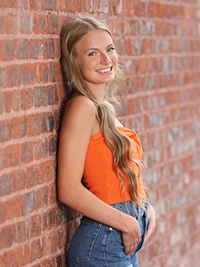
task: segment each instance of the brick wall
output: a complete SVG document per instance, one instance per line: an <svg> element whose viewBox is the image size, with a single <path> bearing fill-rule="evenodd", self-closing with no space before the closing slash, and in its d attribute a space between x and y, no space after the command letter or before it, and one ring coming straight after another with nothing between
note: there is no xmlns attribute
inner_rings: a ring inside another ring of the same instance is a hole
<svg viewBox="0 0 200 267"><path fill-rule="evenodd" d="M199 267L200 239L200 79L200 1L196 0L145 0L86 0L80 1L70 0L0 0L0 267L29 266L33 267L54 266L65 266L64 252L79 222L79 214L69 208L57 203L55 182L56 174L56 150L57 130L59 122L59 112L63 97L63 90L61 82L59 60L59 35L62 23L67 17L79 14L94 16L106 22L113 32L121 63L127 78L119 93L123 109L118 111L118 117L125 126L135 129L141 138L144 150L143 160L145 168L143 172L144 183L148 186L149 201L155 206L157 214L157 230L140 254L141 267Z"/></svg>

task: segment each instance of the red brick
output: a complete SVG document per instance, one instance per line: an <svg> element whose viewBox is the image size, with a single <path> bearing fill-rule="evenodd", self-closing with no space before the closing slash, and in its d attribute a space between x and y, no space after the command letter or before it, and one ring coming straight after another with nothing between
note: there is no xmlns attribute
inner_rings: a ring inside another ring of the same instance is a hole
<svg viewBox="0 0 200 267"><path fill-rule="evenodd" d="M60 64L57 62L51 62L50 65L50 81L53 82L60 82L61 80L61 75Z"/></svg>
<svg viewBox="0 0 200 267"><path fill-rule="evenodd" d="M9 199L7 202L7 218L8 220L20 217L21 215L22 217L22 200L20 195Z"/></svg>
<svg viewBox="0 0 200 267"><path fill-rule="evenodd" d="M16 166L20 163L20 159L19 146L17 143L16 145L12 145L8 146L5 148L6 160L6 167L9 167Z"/></svg>
<svg viewBox="0 0 200 267"><path fill-rule="evenodd" d="M27 188L29 188L35 186L40 183L40 178L41 174L40 171L40 167L35 165L33 166L31 166L27 168Z"/></svg>
<svg viewBox="0 0 200 267"><path fill-rule="evenodd" d="M22 221L15 223L14 228L14 238L15 242L18 242L19 243L27 240L28 237L27 232L28 234L27 229L27 222L25 221Z"/></svg>
<svg viewBox="0 0 200 267"><path fill-rule="evenodd" d="M54 1L56 0L50 0L48 1L42 0L42 9L47 10L53 10L54 8Z"/></svg>
<svg viewBox="0 0 200 267"><path fill-rule="evenodd" d="M14 41L15 47L15 54L14 52L15 58L20 59L28 59L29 57L29 41L26 39L17 39Z"/></svg>
<svg viewBox="0 0 200 267"><path fill-rule="evenodd" d="M44 253L44 248L43 244L40 240L39 238L37 239L35 239L30 242L30 248L31 246L30 253L30 261L34 261L34 260L42 258L42 257Z"/></svg>
<svg viewBox="0 0 200 267"><path fill-rule="evenodd" d="M126 15L129 16L134 16L135 14L135 1L129 0L127 0L126 3Z"/></svg>
<svg viewBox="0 0 200 267"><path fill-rule="evenodd" d="M55 58L56 55L55 50L56 52L56 48L55 44L54 39L50 38L52 39L46 39L44 42L44 55L43 55L45 59L49 58L48 59L52 58L51 59Z"/></svg>
<svg viewBox="0 0 200 267"><path fill-rule="evenodd" d="M0 125L0 142L2 142L10 140L12 137L12 130L11 123L7 121L2 122L4 121L2 121Z"/></svg>
<svg viewBox="0 0 200 267"><path fill-rule="evenodd" d="M1 213L0 220L0 224L4 223L6 221L7 215L6 216L7 211L6 206L6 202L1 202L0 205L0 215Z"/></svg>
<svg viewBox="0 0 200 267"><path fill-rule="evenodd" d="M0 2L1 6L1 8L8 8L8 7L12 8L17 7L17 0L8 0L10 1L5 0L1 0L1 4Z"/></svg>
<svg viewBox="0 0 200 267"><path fill-rule="evenodd" d="M141 73L146 73L148 70L148 59L143 57L141 58L140 59L140 69Z"/></svg>
<svg viewBox="0 0 200 267"><path fill-rule="evenodd" d="M28 228L29 234L29 238L31 238L36 237L41 235L42 227L41 216L39 215L36 215L32 216L29 220L29 230Z"/></svg>
<svg viewBox="0 0 200 267"><path fill-rule="evenodd" d="M42 52L43 48L42 50L43 45L41 40L37 39L32 39L34 40L30 40L30 58L37 59L41 59L42 57Z"/></svg>
<svg viewBox="0 0 200 267"><path fill-rule="evenodd" d="M42 1L40 0L30 0L30 8L35 10L43 8L42 7Z"/></svg>
<svg viewBox="0 0 200 267"><path fill-rule="evenodd" d="M31 143L26 142L28 143L22 143L21 146L21 160L24 164L25 163L33 161L33 148L34 144L30 142Z"/></svg>
<svg viewBox="0 0 200 267"><path fill-rule="evenodd" d="M3 261L5 265L3 266L8 267L8 266L17 267L22 266L22 248L23 247L19 246L14 249L9 251L6 251L3 255L3 259L4 259Z"/></svg>
<svg viewBox="0 0 200 267"><path fill-rule="evenodd" d="M27 117L27 122L28 136L30 136L39 135L41 132L41 127L42 119L41 114L34 114L36 115L31 115Z"/></svg>
<svg viewBox="0 0 200 267"><path fill-rule="evenodd" d="M14 118L12 121L13 138L19 138L23 137L27 135L27 121L26 117L17 117L19 118Z"/></svg>
<svg viewBox="0 0 200 267"><path fill-rule="evenodd" d="M22 70L23 83L26 84L33 84L35 82L36 74L36 66L33 64L25 64L21 66L23 67L22 68L21 72Z"/></svg>
<svg viewBox="0 0 200 267"><path fill-rule="evenodd" d="M7 226L3 227L2 226L0 233L0 249L6 248L11 246L13 242L14 236L14 230L12 225Z"/></svg>
<svg viewBox="0 0 200 267"><path fill-rule="evenodd" d="M14 58L14 49L15 49L14 45L13 40L2 40L4 41L0 41L0 48L2 52L0 54L0 60L5 61L13 60Z"/></svg>
<svg viewBox="0 0 200 267"><path fill-rule="evenodd" d="M37 204L36 202L37 209L43 208L49 204L49 197L50 193L49 190L50 192L49 188L50 189L48 185L48 187L46 186L42 187L40 187L36 192L36 196Z"/></svg>
<svg viewBox="0 0 200 267"><path fill-rule="evenodd" d="M20 169L18 170L17 170L11 173L11 186L12 192L14 192L25 189L26 185L26 175L25 170L21 169Z"/></svg>
<svg viewBox="0 0 200 267"><path fill-rule="evenodd" d="M51 70L49 70L50 68L49 69L49 64L47 63L38 63L36 69L37 67L37 80L40 84L40 82L47 83L49 82L49 75L50 77L49 71L51 74Z"/></svg>
<svg viewBox="0 0 200 267"><path fill-rule="evenodd" d="M21 67L20 65L11 65L7 67L7 82L9 87L15 86L19 86L22 82L22 78Z"/></svg>
<svg viewBox="0 0 200 267"><path fill-rule="evenodd" d="M11 193L11 175L9 174L5 174L1 176L0 179L0 196L3 196Z"/></svg>
<svg viewBox="0 0 200 267"><path fill-rule="evenodd" d="M55 170L55 166L54 162L50 161L46 161L42 163L41 164L41 175L42 181L46 182L48 181L52 181L50 180L54 179Z"/></svg>
<svg viewBox="0 0 200 267"><path fill-rule="evenodd" d="M25 243L22 248L22 264L23 264L22 266L27 264L30 263L30 241L26 243Z"/></svg>
<svg viewBox="0 0 200 267"><path fill-rule="evenodd" d="M8 14L5 19L5 32L8 34L14 34L18 33L18 20L17 15L9 14Z"/></svg>
<svg viewBox="0 0 200 267"><path fill-rule="evenodd" d="M59 25L59 19L58 15L49 14L47 18L47 25L48 25L47 27L48 33L53 34L59 34L60 30Z"/></svg>
<svg viewBox="0 0 200 267"><path fill-rule="evenodd" d="M46 139L42 140L37 140L39 141L35 144L34 149L34 154L36 159L44 158L47 157L48 153L48 140Z"/></svg>
<svg viewBox="0 0 200 267"><path fill-rule="evenodd" d="M36 33L34 34L47 33L47 16L45 15L39 14L41 15L35 15L34 31Z"/></svg>

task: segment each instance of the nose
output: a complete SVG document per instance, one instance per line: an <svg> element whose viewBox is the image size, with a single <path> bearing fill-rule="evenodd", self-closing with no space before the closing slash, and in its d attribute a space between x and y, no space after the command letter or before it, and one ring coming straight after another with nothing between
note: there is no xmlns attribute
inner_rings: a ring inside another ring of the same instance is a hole
<svg viewBox="0 0 200 267"><path fill-rule="evenodd" d="M108 65L111 61L111 60L108 54L106 53L101 53L101 64L106 65Z"/></svg>

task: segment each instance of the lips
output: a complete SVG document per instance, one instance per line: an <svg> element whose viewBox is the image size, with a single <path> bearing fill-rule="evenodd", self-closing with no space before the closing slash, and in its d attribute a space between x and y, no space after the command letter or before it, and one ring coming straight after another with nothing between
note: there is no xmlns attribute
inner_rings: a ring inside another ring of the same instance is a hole
<svg viewBox="0 0 200 267"><path fill-rule="evenodd" d="M112 66L110 67L98 70L95 72L102 73L106 73L111 72L113 67Z"/></svg>

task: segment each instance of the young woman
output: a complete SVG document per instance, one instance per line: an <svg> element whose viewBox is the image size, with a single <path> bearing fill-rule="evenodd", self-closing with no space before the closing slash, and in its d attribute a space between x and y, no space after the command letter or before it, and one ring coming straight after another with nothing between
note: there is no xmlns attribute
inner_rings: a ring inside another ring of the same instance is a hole
<svg viewBox="0 0 200 267"><path fill-rule="evenodd" d="M142 150L140 142L135 132L122 126L115 116L114 107L107 101L106 96L114 91L121 84L123 76L118 66L118 58L111 33L105 25L93 18L76 18L71 20L63 26L61 34L61 63L66 89L67 101L65 107L60 133L58 157L58 192L59 200L84 215L80 225L72 239L69 250L68 257L70 267L133 267L138 267L137 253L144 243L151 235L155 227L155 213L153 208L145 199L146 195L144 191L140 174L140 162L142 155Z"/></svg>

